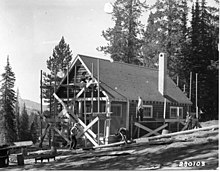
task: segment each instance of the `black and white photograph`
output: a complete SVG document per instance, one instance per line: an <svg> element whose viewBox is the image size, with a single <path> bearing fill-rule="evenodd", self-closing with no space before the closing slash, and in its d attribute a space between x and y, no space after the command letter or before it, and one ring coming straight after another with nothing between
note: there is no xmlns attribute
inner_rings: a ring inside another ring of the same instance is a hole
<svg viewBox="0 0 220 172"><path fill-rule="evenodd" d="M0 171L46 171L50 170L59 171L146 171L219 170L219 39L219 0L0 0Z"/></svg>

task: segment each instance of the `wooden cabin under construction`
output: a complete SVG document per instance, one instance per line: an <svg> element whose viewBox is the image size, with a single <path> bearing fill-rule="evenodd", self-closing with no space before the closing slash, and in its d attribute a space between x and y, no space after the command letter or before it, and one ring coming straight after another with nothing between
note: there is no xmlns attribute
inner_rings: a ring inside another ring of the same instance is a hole
<svg viewBox="0 0 220 172"><path fill-rule="evenodd" d="M120 127L125 127L129 132L130 137L135 138L135 137L159 135L162 131L162 129L166 129L172 132L179 130L183 127L183 123L192 103L181 90L166 73L163 66L167 63L162 64L162 74L158 70L120 62L114 62L110 60L97 58L83 55L77 55L72 64L68 70L61 83L57 89L56 94L63 102L69 105L74 104L74 109L79 118L87 125L96 117L99 117L99 121L92 126L91 130L96 133L101 137L107 138L116 133ZM137 104L138 102L138 96L141 96L143 100L143 121L136 121ZM160 79L160 75L162 75L163 80L165 92L164 94L159 91ZM83 85L81 82L83 77L87 79L87 83Z"/></svg>

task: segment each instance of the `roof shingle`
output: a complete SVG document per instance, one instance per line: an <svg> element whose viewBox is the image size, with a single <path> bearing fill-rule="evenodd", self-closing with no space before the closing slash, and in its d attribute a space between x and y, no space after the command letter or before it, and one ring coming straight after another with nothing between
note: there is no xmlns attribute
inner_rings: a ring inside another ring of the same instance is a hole
<svg viewBox="0 0 220 172"><path fill-rule="evenodd" d="M99 73L101 85L102 88L111 95L111 98L121 100L137 100L140 95L144 101L153 101L164 102L164 97L159 93L158 88L158 70L139 66L120 62L111 62L108 60L103 59L99 59L100 69L99 68L100 73ZM167 76L167 97L169 97L168 101L172 100L184 104L191 104L191 102L184 94L176 85L171 78ZM78 55L83 61L91 73L92 71L92 63L93 65L93 74L96 79L97 77L97 58L83 55Z"/></svg>

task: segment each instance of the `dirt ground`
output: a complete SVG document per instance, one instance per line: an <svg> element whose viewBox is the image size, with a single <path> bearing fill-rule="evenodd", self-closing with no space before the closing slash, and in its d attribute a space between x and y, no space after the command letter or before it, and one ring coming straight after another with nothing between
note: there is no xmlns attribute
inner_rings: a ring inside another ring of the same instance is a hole
<svg viewBox="0 0 220 172"><path fill-rule="evenodd" d="M17 166L17 162L11 157L11 161L9 167L0 169L1 170L73 170L152 170L150 169L159 170L206 170L214 170L218 169L219 163L219 154L218 149L219 141L219 134L218 129L216 130L200 131L190 134L181 135L170 138L158 140L151 142L144 140L140 142L115 147L90 150L81 150L83 149L72 150L58 149L58 155L55 161L51 159L49 163L47 160L35 164L34 155L47 151L40 150L37 152L33 152L29 154L28 158L25 159L25 166ZM203 127L218 125L218 121L209 121L201 124Z"/></svg>

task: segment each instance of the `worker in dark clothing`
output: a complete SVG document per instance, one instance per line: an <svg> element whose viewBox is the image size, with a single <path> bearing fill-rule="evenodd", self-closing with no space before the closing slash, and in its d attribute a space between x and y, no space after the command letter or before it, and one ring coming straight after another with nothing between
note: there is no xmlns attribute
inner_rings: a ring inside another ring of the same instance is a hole
<svg viewBox="0 0 220 172"><path fill-rule="evenodd" d="M195 114L188 115L190 114L188 112L186 119L186 123L183 129L182 130L182 131L187 130L188 130L196 128L202 128L197 117L196 118Z"/></svg>
<svg viewBox="0 0 220 172"><path fill-rule="evenodd" d="M127 138L127 129L123 127L122 127L120 128L119 128L117 133L116 134L117 137L120 138L121 141L125 141L126 145L128 143Z"/></svg>
<svg viewBox="0 0 220 172"><path fill-rule="evenodd" d="M71 129L70 132L70 137L71 141L70 145L70 149L76 149L77 143L77 141L76 136L78 132L78 128L77 127L78 123L75 123Z"/></svg>
<svg viewBox="0 0 220 172"><path fill-rule="evenodd" d="M192 129L192 116L187 112L186 120L185 125L182 130L183 131L187 130Z"/></svg>
<svg viewBox="0 0 220 172"><path fill-rule="evenodd" d="M83 72L81 78L80 79L80 83L87 83L87 81L86 72Z"/></svg>
<svg viewBox="0 0 220 172"><path fill-rule="evenodd" d="M191 121L192 120L191 124L192 122L192 129L197 128L202 128L197 117L196 118L195 114L193 114L192 117Z"/></svg>
<svg viewBox="0 0 220 172"><path fill-rule="evenodd" d="M86 72L83 72L81 78L80 79L80 83L84 85L82 86L85 87L87 83L91 80L93 79L89 76L86 76Z"/></svg>

